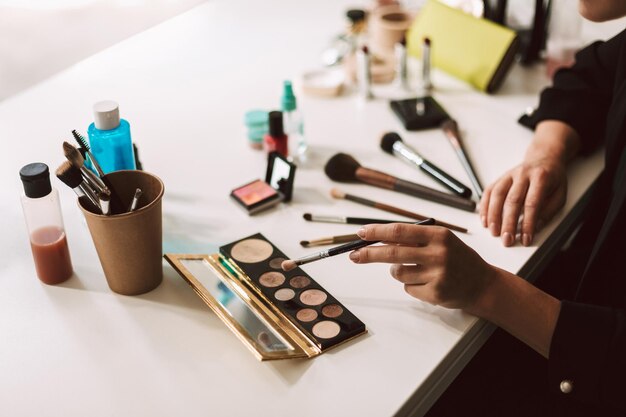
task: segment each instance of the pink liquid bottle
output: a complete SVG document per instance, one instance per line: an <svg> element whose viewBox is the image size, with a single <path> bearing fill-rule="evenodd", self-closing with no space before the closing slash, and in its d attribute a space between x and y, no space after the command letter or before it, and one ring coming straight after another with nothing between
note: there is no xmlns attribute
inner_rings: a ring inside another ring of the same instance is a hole
<svg viewBox="0 0 626 417"><path fill-rule="evenodd" d="M31 163L19 170L25 193L21 200L27 227L37 275L42 282L52 285L63 282L70 278L73 272L62 216L59 200L58 191L51 186L48 166L42 163Z"/></svg>

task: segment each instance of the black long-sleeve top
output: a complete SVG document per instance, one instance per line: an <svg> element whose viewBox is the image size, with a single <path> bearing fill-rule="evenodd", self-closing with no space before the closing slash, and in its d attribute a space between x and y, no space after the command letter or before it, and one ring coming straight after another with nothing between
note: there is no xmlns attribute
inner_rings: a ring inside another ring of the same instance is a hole
<svg viewBox="0 0 626 417"><path fill-rule="evenodd" d="M577 295L571 300L563 300L561 310L551 344L549 360L549 386L556 401L558 414L569 415L626 415L626 85L626 30L606 42L597 42L578 52L574 66L557 72L552 86L542 91L539 109L530 117L533 125L543 120L560 120L572 127L580 135L583 153L605 146L605 168L595 188L591 203L580 231L572 245L580 256L579 276L572 277L577 283Z"/></svg>

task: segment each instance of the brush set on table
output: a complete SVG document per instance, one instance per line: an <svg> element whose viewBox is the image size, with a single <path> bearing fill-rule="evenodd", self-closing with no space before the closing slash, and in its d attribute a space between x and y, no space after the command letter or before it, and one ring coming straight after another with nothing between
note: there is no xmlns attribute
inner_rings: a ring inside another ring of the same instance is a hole
<svg viewBox="0 0 626 417"><path fill-rule="evenodd" d="M129 206L123 207L120 197L107 179L97 160L91 152L89 144L79 132L73 129L72 134L79 146L78 148L66 141L63 142L63 150L67 161L63 162L56 170L56 176L66 185L74 191L84 207L94 213L105 215L118 214L135 211L138 201L142 193L141 189L137 188ZM93 169L87 168L87 161Z"/></svg>

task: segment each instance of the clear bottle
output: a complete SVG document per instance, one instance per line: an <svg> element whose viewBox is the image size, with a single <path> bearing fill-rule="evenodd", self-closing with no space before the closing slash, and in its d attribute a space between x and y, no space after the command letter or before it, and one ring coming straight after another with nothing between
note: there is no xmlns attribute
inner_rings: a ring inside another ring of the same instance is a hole
<svg viewBox="0 0 626 417"><path fill-rule="evenodd" d="M132 170L136 169L136 165L134 152L130 129L130 124L125 120L120 118L118 103L108 100L95 103L93 108L94 112L94 121L88 128L88 133L91 151L105 174L111 172L121 170Z"/></svg>
<svg viewBox="0 0 626 417"><path fill-rule="evenodd" d="M51 187L48 165L41 163L32 163L23 167L20 171L20 177L23 183L25 195L21 199L22 206L28 232L37 275L42 282L52 285L63 282L70 278L73 272L57 190Z"/></svg>
<svg viewBox="0 0 626 417"><path fill-rule="evenodd" d="M285 132L289 139L288 149L289 151L289 158L294 162L304 162L306 159L306 154L308 147L304 133L304 123L302 113L298 110L296 97L294 95L291 81L284 81L281 102L281 107L283 114Z"/></svg>

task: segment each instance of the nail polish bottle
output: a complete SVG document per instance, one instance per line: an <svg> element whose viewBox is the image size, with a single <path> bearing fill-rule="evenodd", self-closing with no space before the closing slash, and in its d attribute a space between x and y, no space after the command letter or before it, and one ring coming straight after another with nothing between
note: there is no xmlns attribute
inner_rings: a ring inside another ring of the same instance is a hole
<svg viewBox="0 0 626 417"><path fill-rule="evenodd" d="M293 89L291 81L284 81L283 92L281 99L281 108L283 113L284 125L284 129L288 137L289 145L288 144L289 153L289 157L292 161L296 162L305 160L307 148L308 148L304 134L304 126L302 114L297 107L297 101Z"/></svg>
<svg viewBox="0 0 626 417"><path fill-rule="evenodd" d="M28 232L37 275L42 282L51 285L58 284L70 278L73 272L57 190L51 187L48 165L41 163L32 163L23 167L20 171L20 177L23 183L25 195L21 199L22 206Z"/></svg>
<svg viewBox="0 0 626 417"><path fill-rule="evenodd" d="M268 153L275 151L284 156L284 157L288 157L288 136L285 134L283 126L283 114L279 111L271 111L268 116L269 120L269 132L264 137L265 150Z"/></svg>
<svg viewBox="0 0 626 417"><path fill-rule="evenodd" d="M130 132L130 124L125 120L120 118L119 109L119 105L113 101L108 100L95 103L93 108L94 112L94 122L88 127L88 134L92 153L98 161L102 169L105 174L111 172L121 170L134 170L136 167L133 145Z"/></svg>

